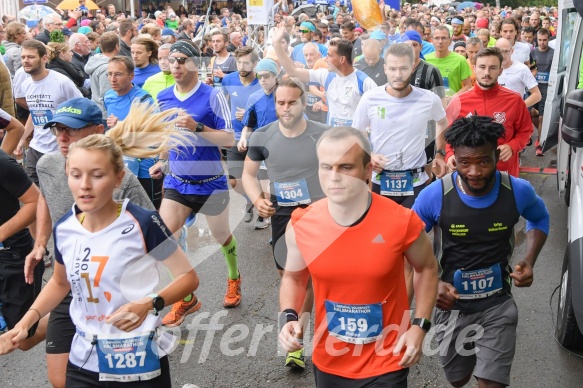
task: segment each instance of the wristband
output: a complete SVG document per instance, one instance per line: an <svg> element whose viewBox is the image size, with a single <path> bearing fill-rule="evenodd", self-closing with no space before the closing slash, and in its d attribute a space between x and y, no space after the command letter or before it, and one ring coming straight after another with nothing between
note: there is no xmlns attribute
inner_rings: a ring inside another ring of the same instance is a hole
<svg viewBox="0 0 583 388"><path fill-rule="evenodd" d="M282 314L285 314L286 322L298 321L299 319L298 313L293 309L286 309L282 311Z"/></svg>

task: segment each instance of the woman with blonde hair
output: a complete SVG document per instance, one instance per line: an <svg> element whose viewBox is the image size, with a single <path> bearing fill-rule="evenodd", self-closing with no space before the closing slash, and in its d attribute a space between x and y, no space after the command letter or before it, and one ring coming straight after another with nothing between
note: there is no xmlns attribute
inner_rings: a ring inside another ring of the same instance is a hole
<svg viewBox="0 0 583 388"><path fill-rule="evenodd" d="M168 339L156 334L161 322L159 313L165 306L180 300L197 288L199 283L198 276L157 213L135 205L127 199L118 202L111 198L124 177L125 171L122 155L127 154L139 157L151 157L191 141L188 135L177 130L172 119L178 114L177 109L156 113L153 107L135 103L127 119L119 123L105 135L93 134L70 144L65 168L75 204L55 225L54 232L56 262L53 275L32 306L14 328L0 337L0 355L12 351L26 338L31 327L60 303L69 291L73 296L69 311L76 330L71 347L66 376L66 386L98 387L113 381L128 387L161 387L172 386L167 353ZM158 263L164 264L175 279L162 288L159 282ZM25 278L31 276L25 267Z"/></svg>
<svg viewBox="0 0 583 388"><path fill-rule="evenodd" d="M85 79L85 73L76 69L71 63L73 56L73 54L68 43L64 42L49 42L47 46L48 63L46 67L62 74L72 80L84 97L89 98L91 94L90 90L84 87Z"/></svg>

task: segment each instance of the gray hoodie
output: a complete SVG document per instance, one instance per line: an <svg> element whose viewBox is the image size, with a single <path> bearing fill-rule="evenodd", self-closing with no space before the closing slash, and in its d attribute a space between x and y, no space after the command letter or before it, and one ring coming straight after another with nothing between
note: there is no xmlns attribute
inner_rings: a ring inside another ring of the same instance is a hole
<svg viewBox="0 0 583 388"><path fill-rule="evenodd" d="M6 50L4 55L5 63L10 72L11 78L13 78L15 73L21 66L21 51L22 47L14 42L6 41L4 43L5 50Z"/></svg>
<svg viewBox="0 0 583 388"><path fill-rule="evenodd" d="M103 98L106 92L112 88L107 77L107 69L109 61L108 57L102 54L96 54L98 55L91 56L85 66L85 71L90 77L92 96L92 100L99 106L102 111L104 120L107 120L107 113L103 103Z"/></svg>

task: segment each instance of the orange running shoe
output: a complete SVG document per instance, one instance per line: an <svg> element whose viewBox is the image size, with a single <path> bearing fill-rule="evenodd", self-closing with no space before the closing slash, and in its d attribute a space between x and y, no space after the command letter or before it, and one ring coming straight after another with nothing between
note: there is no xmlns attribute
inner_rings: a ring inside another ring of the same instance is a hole
<svg viewBox="0 0 583 388"><path fill-rule="evenodd" d="M225 295L223 304L225 308L232 308L237 307L240 303L242 298L241 291L241 276L239 273L239 278L235 280L228 279L228 284L227 291Z"/></svg>
<svg viewBox="0 0 583 388"><path fill-rule="evenodd" d="M162 325L169 327L175 327L180 325L184 320L186 316L195 312L199 310L202 306L200 301L193 294L193 298L190 302L186 302L182 300L173 304L171 311L164 317L162 321Z"/></svg>

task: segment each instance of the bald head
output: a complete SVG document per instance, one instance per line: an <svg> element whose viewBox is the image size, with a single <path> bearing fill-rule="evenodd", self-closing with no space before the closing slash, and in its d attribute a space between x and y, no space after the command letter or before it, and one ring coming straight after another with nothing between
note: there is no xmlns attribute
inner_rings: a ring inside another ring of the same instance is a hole
<svg viewBox="0 0 583 388"><path fill-rule="evenodd" d="M382 45L378 40L369 38L362 43L362 49L365 61L369 66L373 66L379 61L382 49Z"/></svg>
<svg viewBox="0 0 583 388"><path fill-rule="evenodd" d="M508 39L504 38L499 38L496 42L495 47L499 48L501 50L503 58L502 66L503 68L507 68L512 64L512 60L511 57L513 52L513 48L511 43Z"/></svg>

